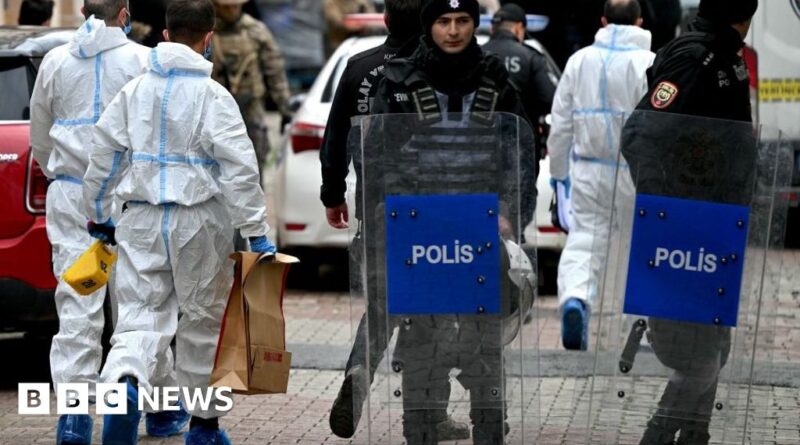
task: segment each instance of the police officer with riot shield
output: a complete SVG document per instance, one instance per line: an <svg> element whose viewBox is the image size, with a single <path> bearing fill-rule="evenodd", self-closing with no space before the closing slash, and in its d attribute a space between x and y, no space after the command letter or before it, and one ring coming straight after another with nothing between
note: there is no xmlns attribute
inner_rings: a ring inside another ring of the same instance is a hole
<svg viewBox="0 0 800 445"><path fill-rule="evenodd" d="M757 0L701 0L698 17L688 33L674 40L661 49L648 73L650 89L626 124L622 137L622 153L629 166L638 194L667 195L695 200L745 206L749 204L748 191L753 190L757 148L752 131L748 73L740 54L751 20L758 6ZM650 316L647 337L659 361L672 370L672 375L641 440L642 445L675 443L684 444L707 444L710 438L709 427L720 371L727 362L731 347L731 329L718 317L703 324ZM713 268L709 255L704 258L708 271L736 261L736 255L722 258L714 257ZM670 267L694 268L690 264L671 253ZM645 209L639 209L636 217L645 218ZM656 257L650 266L657 267L662 258ZM726 292L721 286L718 291L720 299ZM735 326L735 319L726 324Z"/></svg>
<svg viewBox="0 0 800 445"><path fill-rule="evenodd" d="M533 267L518 247L522 228L531 219L535 200L535 164L532 134L520 101L499 58L484 54L475 40L479 7L477 0L425 0L421 13L424 35L411 57L389 61L374 100L373 116L362 123L362 157L359 161L363 174L366 267L377 267L379 289L385 289L388 317L401 319L396 347L391 358L391 370L401 381L390 392L403 403L403 434L408 444L436 444L440 438L436 426L440 420L438 413L448 405L450 373L457 369L459 383L470 391L470 413L473 444L494 444L504 442L506 409L504 350L518 331L520 322L533 300ZM380 298L368 297L368 304L382 303ZM521 269L527 263L525 274L508 272Z"/></svg>

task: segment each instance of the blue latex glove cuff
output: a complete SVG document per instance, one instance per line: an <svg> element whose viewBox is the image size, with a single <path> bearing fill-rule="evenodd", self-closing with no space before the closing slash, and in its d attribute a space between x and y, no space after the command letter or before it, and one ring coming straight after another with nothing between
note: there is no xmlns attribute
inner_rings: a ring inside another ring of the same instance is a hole
<svg viewBox="0 0 800 445"><path fill-rule="evenodd" d="M560 183L562 184L565 190L564 191L566 197L569 198L571 193L571 181L569 177L562 179L557 179L551 177L549 183L554 192L556 191L557 184Z"/></svg>
<svg viewBox="0 0 800 445"><path fill-rule="evenodd" d="M106 244L115 245L117 244L115 238L115 231L116 227L111 219L103 223L96 223L90 220L87 224L87 230L92 237L97 239Z"/></svg>
<svg viewBox="0 0 800 445"><path fill-rule="evenodd" d="M257 237L249 237L250 249L252 252L272 254L276 253L277 249L275 245L265 236L261 236Z"/></svg>

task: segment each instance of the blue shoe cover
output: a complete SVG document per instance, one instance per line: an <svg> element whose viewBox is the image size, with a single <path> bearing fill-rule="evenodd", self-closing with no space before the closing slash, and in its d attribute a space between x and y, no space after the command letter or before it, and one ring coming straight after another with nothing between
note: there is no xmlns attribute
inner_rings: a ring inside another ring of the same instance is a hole
<svg viewBox="0 0 800 445"><path fill-rule="evenodd" d="M92 435L93 421L91 416L87 415L63 415L59 417L57 429L57 445L90 445L92 440Z"/></svg>
<svg viewBox="0 0 800 445"><path fill-rule="evenodd" d="M570 298L564 304L562 310L562 342L564 347L569 350L586 350L588 347L588 330L589 312L584 304L580 299L574 298Z"/></svg>
<svg viewBox="0 0 800 445"><path fill-rule="evenodd" d="M138 388L134 387L129 380L127 383L127 414L105 415L102 436L102 441L103 445L133 445L137 443L138 437L138 427L141 417L141 413L138 409Z"/></svg>
<svg viewBox="0 0 800 445"><path fill-rule="evenodd" d="M214 430L199 426L194 426L184 435L185 441L185 445L232 445L232 443L223 429Z"/></svg>
<svg viewBox="0 0 800 445"><path fill-rule="evenodd" d="M181 401L179 411L163 411L155 413L148 413L145 415L146 429L148 435L156 437L167 437L178 434L187 425L190 420L191 416L185 409Z"/></svg>

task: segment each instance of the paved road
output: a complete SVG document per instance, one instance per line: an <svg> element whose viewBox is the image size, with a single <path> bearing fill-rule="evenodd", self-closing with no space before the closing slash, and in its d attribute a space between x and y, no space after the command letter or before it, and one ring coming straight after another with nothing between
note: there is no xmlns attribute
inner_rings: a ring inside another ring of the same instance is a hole
<svg viewBox="0 0 800 445"><path fill-rule="evenodd" d="M641 431L666 382L666 374L643 344L633 377L613 379L608 371L614 366L600 362L601 377L593 381L589 377L595 366L592 354L561 351L558 344L559 329L555 298L542 296L537 303L534 320L523 328L520 339L508 348L511 377L506 386L509 402L510 444L583 444L588 433L593 444L637 444ZM363 306L341 292L314 292L291 290L285 300L289 349L295 353L289 389L286 395L236 397L235 409L221 421L235 443L286 444L402 443L399 403L392 395L400 380L383 366L376 379L369 407L374 421L370 430L362 428L352 442L331 436L327 424L328 411L340 384L353 326L351 312L357 317ZM730 364L725 369L717 398L721 405L712 424L713 443L742 443L745 418L749 424L745 444L800 444L800 347L800 297L797 273L779 280L763 307L770 309L762 313L762 334L755 349L748 327L740 329L741 345L735 347ZM53 443L56 416L19 416L14 381L40 381L47 376L47 353L41 344L11 338L0 341L0 356L7 358L0 374L0 444ZM451 413L457 420L468 421L467 393L454 382L450 406ZM749 371L749 360L756 349L759 385L748 387L742 383ZM156 439L145 436L142 427L141 444L182 444L181 438ZM593 333L599 323L613 324L619 318L601 311L593 317ZM800 253L788 255L786 264L800 265ZM95 419L95 438L99 439L101 419ZM743 416L749 399L751 416ZM601 355L615 357L601 346ZM523 373L520 363L528 367Z"/></svg>

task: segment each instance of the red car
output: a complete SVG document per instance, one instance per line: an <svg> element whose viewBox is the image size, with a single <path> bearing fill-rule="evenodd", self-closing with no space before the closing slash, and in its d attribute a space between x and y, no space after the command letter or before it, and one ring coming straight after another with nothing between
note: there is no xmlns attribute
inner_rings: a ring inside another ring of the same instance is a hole
<svg viewBox="0 0 800 445"><path fill-rule="evenodd" d="M38 68L45 53L50 49L66 42L74 31L57 29L0 27L0 140L0 331L23 331L52 334L58 328L53 294L57 282L52 272L51 249L45 229L45 205L48 180L30 154L29 139L29 102Z"/></svg>

